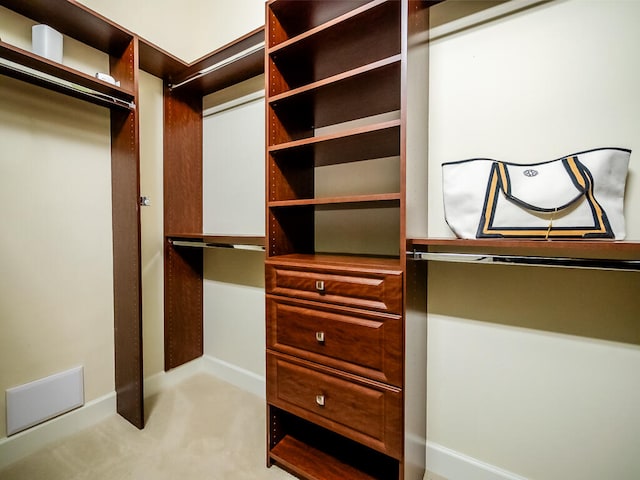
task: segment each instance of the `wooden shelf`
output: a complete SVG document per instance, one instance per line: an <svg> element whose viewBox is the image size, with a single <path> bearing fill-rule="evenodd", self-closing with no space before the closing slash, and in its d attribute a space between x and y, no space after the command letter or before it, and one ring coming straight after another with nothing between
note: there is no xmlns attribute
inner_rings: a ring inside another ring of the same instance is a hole
<svg viewBox="0 0 640 480"><path fill-rule="evenodd" d="M75 1L61 0L3 0L2 5L7 8L39 23L47 24L60 32L101 51L119 57L129 45L133 38L133 34L79 3Z"/></svg>
<svg viewBox="0 0 640 480"><path fill-rule="evenodd" d="M92 76L39 56L30 52L0 41L0 57L11 62L0 64L0 73L17 79L102 106L135 109L135 94L131 91L100 80Z"/></svg>
<svg viewBox="0 0 640 480"><path fill-rule="evenodd" d="M260 27L245 35L199 59L187 66L178 74L173 75L169 80L173 88L187 88L195 95L203 96L264 73L264 27Z"/></svg>
<svg viewBox="0 0 640 480"><path fill-rule="evenodd" d="M140 55L139 53L140 68L146 72L163 79L169 80L180 74L184 69L188 67L188 64L154 44L142 38L139 38L139 45Z"/></svg>
<svg viewBox="0 0 640 480"><path fill-rule="evenodd" d="M399 55L401 51L399 23L400 3L374 1L338 18L311 30L268 50L267 60L270 67L277 72L277 80L269 82L269 95L276 95L305 86Z"/></svg>
<svg viewBox="0 0 640 480"><path fill-rule="evenodd" d="M385 193L383 194L357 195L349 196L329 197L293 200L271 201L267 203L270 208L287 207L312 206L331 206L348 208L352 208L357 205L364 207L375 206L368 204L379 203L390 204L388 203L398 204L401 196L399 193Z"/></svg>
<svg viewBox="0 0 640 480"><path fill-rule="evenodd" d="M327 86L359 77L395 64L399 64L401 57L400 55L395 55L346 71L339 73L335 75L294 88L272 96L269 101L271 105L275 106L277 102L318 90Z"/></svg>
<svg viewBox="0 0 640 480"><path fill-rule="evenodd" d="M296 12L300 15L304 15L307 19L311 19L320 12L324 11L327 21L319 22L317 17L310 22L298 22L296 17L291 23L286 21L293 17L293 12L287 12L288 16L284 17L277 15L281 25L288 23L289 31L301 32L283 41L271 45L268 51L269 55L273 55L277 52L295 45L300 45L311 39L318 44L328 38L332 38L352 29L353 26L365 21L361 16L373 13L381 14L375 10L379 7L384 6L387 0L375 0L364 2L362 6L354 9L355 2L344 2L340 9L328 10L322 5L310 8L306 5L300 5ZM284 6L285 2L272 2L271 9L280 13L285 11ZM333 15L340 10L345 12L337 17ZM286 7L290 9L292 4L297 2L289 2ZM284 8L278 9L279 4Z"/></svg>
<svg viewBox="0 0 640 480"><path fill-rule="evenodd" d="M270 452L270 458L288 470L304 478L329 480L333 479L340 480L346 479L353 480L376 480L377 477L371 476L317 449L290 436L285 436Z"/></svg>
<svg viewBox="0 0 640 480"><path fill-rule="evenodd" d="M268 454L269 466L273 461L301 478L312 480L342 480L346 479L385 480L399 480L399 461L395 459L294 415L275 407L270 407L270 426L276 432L281 432L270 446Z"/></svg>
<svg viewBox="0 0 640 480"><path fill-rule="evenodd" d="M356 0L325 2L302 2L298 0L273 0L268 3L269 7L277 16L282 35L272 39L269 46L273 46L283 41L299 35L306 31L316 27L347 13L360 5L364 5L372 0Z"/></svg>
<svg viewBox="0 0 640 480"><path fill-rule="evenodd" d="M387 122L379 123L342 131L338 133L289 142L269 147L267 151L280 161L294 161L298 159L312 158L315 167L386 157L398 156L400 152L400 120L394 120Z"/></svg>
<svg viewBox="0 0 640 480"><path fill-rule="evenodd" d="M279 20L280 34L271 40L270 47L274 47L298 36L309 30L320 27L324 29L331 27L332 23L353 17L354 13L348 13L358 8L359 12L365 11L377 6L381 2L378 0L374 2L370 0L349 0L325 2L303 2L299 0L273 0L267 3ZM416 2L419 9L426 9L444 0L433 0L427 1Z"/></svg>
<svg viewBox="0 0 640 480"><path fill-rule="evenodd" d="M328 47L327 42L334 42L340 38L344 39L353 37L353 29L363 30L362 25L369 25L373 27L380 22L382 18L389 15L390 11L398 12L398 9L392 6L385 0L372 0L357 8L353 8L356 2L344 2L339 8L345 10L345 14L329 19L323 24L313 20L314 28L305 28L311 26L308 21L297 25L294 31L301 30L300 33L286 40L271 45L267 53L272 57L285 50L294 47L301 49L305 48ZM318 6L310 9L307 5L300 5L297 15L303 15L310 19L320 12L326 7ZM281 24L293 16L293 12L288 12L288 16L283 19L280 15ZM336 10L332 12L324 10L326 16L332 17ZM271 7L277 6L279 2L274 2ZM286 6L291 9L291 4L296 2L291 2ZM297 24L297 17L291 24ZM285 12L283 7L279 12ZM375 32L379 33L381 28Z"/></svg>
<svg viewBox="0 0 640 480"><path fill-rule="evenodd" d="M290 133L288 137L269 139L269 145L312 137L314 129L400 110L400 63L394 57L373 65L355 69L339 75L269 99L269 108L289 132L301 131L301 134Z"/></svg>

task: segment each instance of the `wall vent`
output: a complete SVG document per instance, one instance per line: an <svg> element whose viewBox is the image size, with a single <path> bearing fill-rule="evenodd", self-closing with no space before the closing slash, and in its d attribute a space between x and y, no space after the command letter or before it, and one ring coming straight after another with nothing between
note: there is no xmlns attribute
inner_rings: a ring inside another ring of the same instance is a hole
<svg viewBox="0 0 640 480"><path fill-rule="evenodd" d="M7 426L7 437L36 425L81 406L84 404L83 366L75 368L62 372L22 385L6 390Z"/></svg>

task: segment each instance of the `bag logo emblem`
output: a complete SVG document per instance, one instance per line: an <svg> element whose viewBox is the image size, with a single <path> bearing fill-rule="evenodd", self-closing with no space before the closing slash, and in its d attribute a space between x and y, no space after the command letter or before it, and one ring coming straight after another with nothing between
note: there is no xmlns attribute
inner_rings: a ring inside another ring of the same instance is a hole
<svg viewBox="0 0 640 480"><path fill-rule="evenodd" d="M538 171L534 169L526 169L528 170L524 170L523 174L527 177L535 177L537 174L538 176Z"/></svg>

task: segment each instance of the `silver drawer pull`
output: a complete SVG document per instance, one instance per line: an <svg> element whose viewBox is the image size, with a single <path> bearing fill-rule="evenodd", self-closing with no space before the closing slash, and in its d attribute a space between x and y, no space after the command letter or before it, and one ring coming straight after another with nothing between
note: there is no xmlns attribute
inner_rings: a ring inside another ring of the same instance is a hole
<svg viewBox="0 0 640 480"><path fill-rule="evenodd" d="M319 331L315 332L315 337L318 343L323 343L325 342L325 333L322 331Z"/></svg>
<svg viewBox="0 0 640 480"><path fill-rule="evenodd" d="M325 396L323 395L316 395L316 402L318 406L325 406Z"/></svg>
<svg viewBox="0 0 640 480"><path fill-rule="evenodd" d="M320 280L317 280L315 283L316 290L320 292L322 292L325 290L325 286L324 281Z"/></svg>

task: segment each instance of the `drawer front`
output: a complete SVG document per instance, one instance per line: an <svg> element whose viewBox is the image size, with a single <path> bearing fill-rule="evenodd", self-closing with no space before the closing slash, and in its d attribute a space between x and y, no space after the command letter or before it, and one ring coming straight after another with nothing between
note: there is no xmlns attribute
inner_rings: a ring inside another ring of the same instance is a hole
<svg viewBox="0 0 640 480"><path fill-rule="evenodd" d="M267 347L279 351L304 358L336 368L398 386L402 386L402 317L397 315L368 312L345 308L325 306L301 301L296 302L270 296L267 299Z"/></svg>
<svg viewBox="0 0 640 480"><path fill-rule="evenodd" d="M402 451L402 434L401 430L402 396L400 389L385 388L381 385L359 381L352 377L344 377L332 371L301 362L292 361L274 354L269 354L267 358L267 366L270 379L267 395L269 403L316 423L392 456L399 457Z"/></svg>
<svg viewBox="0 0 640 480"><path fill-rule="evenodd" d="M314 266L305 268L266 263L266 289L267 293L280 295L309 300L333 303L348 306L402 314L402 272L388 273L366 272L358 272L336 269L331 269Z"/></svg>

